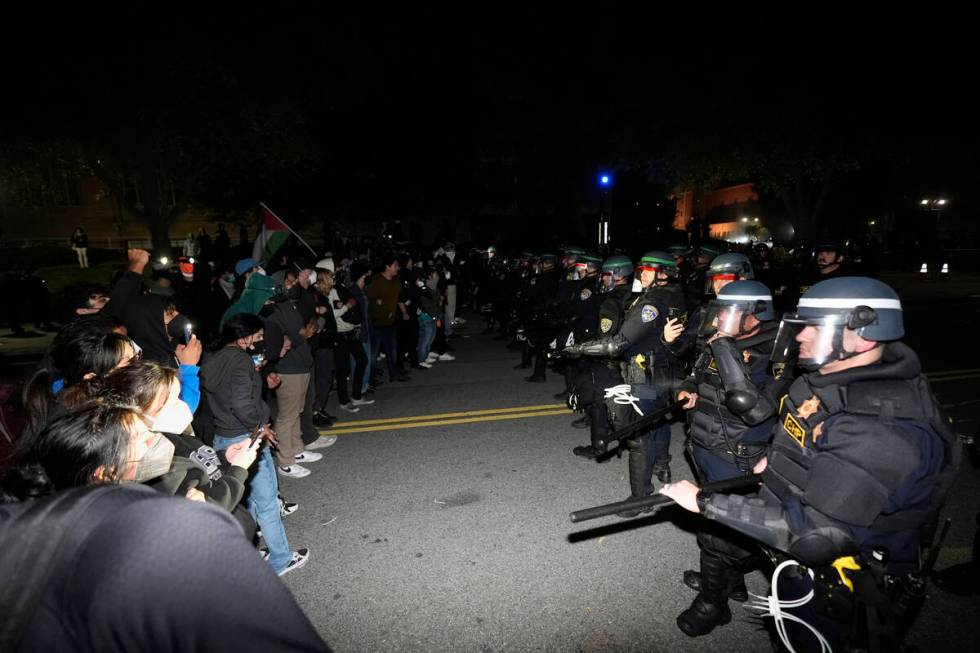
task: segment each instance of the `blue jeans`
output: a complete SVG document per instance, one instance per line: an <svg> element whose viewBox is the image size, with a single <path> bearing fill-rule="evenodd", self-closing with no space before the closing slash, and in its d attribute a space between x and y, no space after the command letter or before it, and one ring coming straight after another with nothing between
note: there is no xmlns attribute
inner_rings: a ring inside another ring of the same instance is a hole
<svg viewBox="0 0 980 653"><path fill-rule="evenodd" d="M371 326L371 346L372 350L371 355L372 361L376 360L381 351L385 352L387 365L389 372L389 381L395 381L400 375L398 368L397 350L394 326L378 327Z"/></svg>
<svg viewBox="0 0 980 653"><path fill-rule="evenodd" d="M435 320L430 317L419 317L419 337L417 349L417 358L420 363L424 362L428 356L436 334Z"/></svg>
<svg viewBox="0 0 980 653"><path fill-rule="evenodd" d="M248 483L248 503L249 511L261 530L263 538L268 546L270 553L268 561L277 574L284 570L291 560L291 551L283 526L278 499L278 481L275 464L268 445L263 445L255 463L250 471ZM214 436L214 450L220 451L249 437L248 433L234 437Z"/></svg>

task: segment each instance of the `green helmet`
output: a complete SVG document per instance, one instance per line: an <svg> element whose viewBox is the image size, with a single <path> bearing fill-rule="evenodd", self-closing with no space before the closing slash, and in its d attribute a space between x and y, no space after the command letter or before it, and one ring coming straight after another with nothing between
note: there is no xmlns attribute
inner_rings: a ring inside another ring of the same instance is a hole
<svg viewBox="0 0 980 653"><path fill-rule="evenodd" d="M605 260L602 264L601 272L604 274L608 273L612 275L613 279L617 281L628 278L633 275L634 270L632 261L624 255L613 255Z"/></svg>
<svg viewBox="0 0 980 653"><path fill-rule="evenodd" d="M678 273L676 262L668 252L660 250L655 250L645 253L641 258L637 268L652 268L657 272L664 272L669 277L676 277Z"/></svg>
<svg viewBox="0 0 980 653"><path fill-rule="evenodd" d="M576 246L566 246L561 248L563 264L570 267L579 261L581 256L585 254L585 250Z"/></svg>
<svg viewBox="0 0 980 653"><path fill-rule="evenodd" d="M581 277L589 273L590 270L594 272L598 271L602 263L602 259L596 255L588 252L584 252L575 258L575 267L577 274Z"/></svg>
<svg viewBox="0 0 980 653"><path fill-rule="evenodd" d="M645 253L640 260L640 264L652 267L666 267L677 268L676 263L673 258L668 252L660 250L655 250Z"/></svg>

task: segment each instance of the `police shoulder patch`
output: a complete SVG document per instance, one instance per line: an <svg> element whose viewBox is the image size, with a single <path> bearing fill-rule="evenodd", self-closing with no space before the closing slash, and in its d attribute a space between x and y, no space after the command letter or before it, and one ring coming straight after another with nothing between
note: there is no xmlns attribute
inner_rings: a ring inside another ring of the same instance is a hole
<svg viewBox="0 0 980 653"><path fill-rule="evenodd" d="M592 291L586 288L587 289L583 289L580 293L580 298L583 302L584 301L588 300L592 295Z"/></svg>
<svg viewBox="0 0 980 653"><path fill-rule="evenodd" d="M801 447L805 447L805 439L806 431L793 416L791 413L787 412L784 420L783 427L784 431L794 439Z"/></svg>
<svg viewBox="0 0 980 653"><path fill-rule="evenodd" d="M613 322L610 318L602 318L600 321L600 329L602 333L607 333L611 329Z"/></svg>
<svg viewBox="0 0 980 653"><path fill-rule="evenodd" d="M656 308L652 305L647 304L642 307L641 312L641 321L645 323L650 322L656 319L658 315Z"/></svg>

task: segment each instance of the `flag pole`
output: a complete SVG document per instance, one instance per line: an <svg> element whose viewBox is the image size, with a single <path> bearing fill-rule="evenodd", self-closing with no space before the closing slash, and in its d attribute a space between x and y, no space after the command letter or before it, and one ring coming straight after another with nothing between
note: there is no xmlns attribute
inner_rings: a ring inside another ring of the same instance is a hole
<svg viewBox="0 0 980 653"><path fill-rule="evenodd" d="M287 230L291 233L312 253L314 257L318 256L314 249L295 231L268 207L262 202L260 202L260 206L266 210L282 224L286 227Z"/></svg>

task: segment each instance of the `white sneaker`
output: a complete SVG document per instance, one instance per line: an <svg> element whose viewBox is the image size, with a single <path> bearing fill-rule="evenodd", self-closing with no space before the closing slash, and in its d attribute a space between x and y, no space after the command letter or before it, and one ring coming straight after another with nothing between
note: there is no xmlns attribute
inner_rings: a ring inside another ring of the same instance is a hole
<svg viewBox="0 0 980 653"><path fill-rule="evenodd" d="M375 400L369 399L359 398L361 399L352 399L350 403L355 406L371 405L375 403Z"/></svg>
<svg viewBox="0 0 980 653"><path fill-rule="evenodd" d="M428 369L432 368L433 366L432 364L426 361L425 362L421 362L419 363L420 367L422 367Z"/></svg>
<svg viewBox="0 0 980 653"><path fill-rule="evenodd" d="M454 321L460 324L464 324L464 326L467 322L466 320L460 317L456 317Z"/></svg>
<svg viewBox="0 0 980 653"><path fill-rule="evenodd" d="M380 352L378 355L378 359L380 360L384 360L386 358L386 354L384 352Z"/></svg>
<svg viewBox="0 0 980 653"><path fill-rule="evenodd" d="M280 511L280 516L283 517L291 514L295 512L298 508L298 503L286 501L279 495L278 500Z"/></svg>
<svg viewBox="0 0 980 653"><path fill-rule="evenodd" d="M277 575L282 576L291 571L299 568L305 565L309 559L309 551L306 547L292 552L292 556L288 565Z"/></svg>
<svg viewBox="0 0 980 653"><path fill-rule="evenodd" d="M289 466L284 466L280 465L278 468L279 474L283 476L297 478L302 478L307 476L311 473L310 470L298 464L293 464Z"/></svg>
<svg viewBox="0 0 980 653"><path fill-rule="evenodd" d="M430 363L434 362L439 359L439 354L432 352L431 351L426 360L426 362L430 362Z"/></svg>
<svg viewBox="0 0 980 653"><path fill-rule="evenodd" d="M306 446L306 450L310 450L328 447L336 443L337 439L337 435L323 435L312 443Z"/></svg>
<svg viewBox="0 0 980 653"><path fill-rule="evenodd" d="M451 354L447 352L446 353L439 355L438 358L439 361L452 361L456 360L456 357Z"/></svg>
<svg viewBox="0 0 980 653"><path fill-rule="evenodd" d="M341 409L351 413L357 413L360 409L352 403L344 404L340 405Z"/></svg>
<svg viewBox="0 0 980 653"><path fill-rule="evenodd" d="M309 451L305 451L295 456L295 461L298 463L304 463L315 462L322 459L323 455L319 453Z"/></svg>

